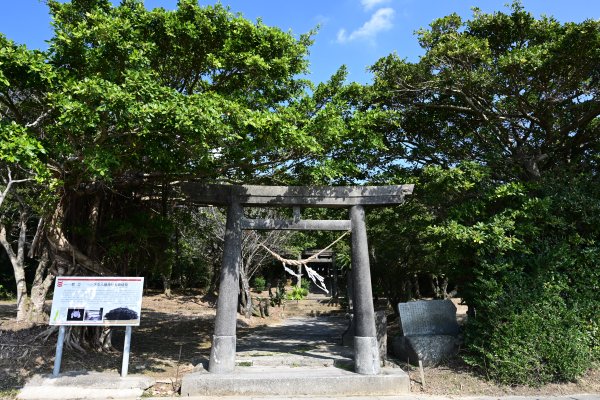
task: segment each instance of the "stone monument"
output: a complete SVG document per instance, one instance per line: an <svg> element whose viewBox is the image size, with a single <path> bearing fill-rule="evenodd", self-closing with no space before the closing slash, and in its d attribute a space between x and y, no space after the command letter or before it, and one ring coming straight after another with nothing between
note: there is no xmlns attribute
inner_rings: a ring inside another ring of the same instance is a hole
<svg viewBox="0 0 600 400"><path fill-rule="evenodd" d="M426 300L398 304L403 335L395 337L392 343L394 354L402 360L408 360L413 364L418 364L419 360L426 366L438 364L442 360L455 354L458 346L459 327L456 318L456 306L449 300Z"/></svg>

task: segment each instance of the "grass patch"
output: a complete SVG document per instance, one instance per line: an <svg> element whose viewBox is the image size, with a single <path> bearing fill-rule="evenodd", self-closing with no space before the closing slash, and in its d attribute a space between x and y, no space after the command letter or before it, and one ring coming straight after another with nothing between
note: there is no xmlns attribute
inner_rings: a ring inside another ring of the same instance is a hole
<svg viewBox="0 0 600 400"><path fill-rule="evenodd" d="M239 362L235 365L242 367L249 367L253 366L253 365L252 361L241 361L243 362Z"/></svg>
<svg viewBox="0 0 600 400"><path fill-rule="evenodd" d="M16 399L16 395L17 396L19 391L16 389L0 389L0 398L3 399L9 400Z"/></svg>

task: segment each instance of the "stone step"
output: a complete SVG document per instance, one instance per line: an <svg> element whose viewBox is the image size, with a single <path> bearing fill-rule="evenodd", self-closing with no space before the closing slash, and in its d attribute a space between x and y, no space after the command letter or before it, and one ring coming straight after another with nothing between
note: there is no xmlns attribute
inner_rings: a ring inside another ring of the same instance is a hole
<svg viewBox="0 0 600 400"><path fill-rule="evenodd" d="M286 315L307 315L315 317L316 316L326 315L343 314L346 312L341 306L332 304L327 301L315 299L304 299L298 301L288 300L283 307L282 310Z"/></svg>
<svg viewBox="0 0 600 400"><path fill-rule="evenodd" d="M304 309L303 308L289 309L286 308L285 310L282 310L282 314L286 315L287 317L302 316L315 317L324 316L328 316L343 315L345 311L335 310L324 310L308 308Z"/></svg>
<svg viewBox="0 0 600 400"><path fill-rule="evenodd" d="M115 373L102 373L90 371L75 371L61 374L57 377L49 375L35 375L24 387L16 397L20 400L47 400L94 399L125 399L140 398L145 390L155 384L155 380L151 377L138 375L130 375L122 377Z"/></svg>
<svg viewBox="0 0 600 400"><path fill-rule="evenodd" d="M353 349L337 345L323 344L315 346L303 346L300 343L295 353L257 350L239 351L236 354L236 365L241 367L262 366L274 366L303 367L307 366L322 367L338 367L352 370L354 365L353 358Z"/></svg>
<svg viewBox="0 0 600 400"><path fill-rule="evenodd" d="M330 298L314 298L308 297L301 300L286 300L286 304L305 304L309 303L314 304L318 304L324 306L339 307L339 305L332 302Z"/></svg>
<svg viewBox="0 0 600 400"><path fill-rule="evenodd" d="M317 367L336 367L346 369L352 369L354 364L352 359L346 358L316 358L312 356L293 356L283 357L276 355L267 355L263 356L240 357L236 359L236 366L243 367L260 367L269 366L274 367L278 366L295 367L306 367L310 366Z"/></svg>
<svg viewBox="0 0 600 400"><path fill-rule="evenodd" d="M292 300L287 300L284 306L287 309L303 309L312 308L322 310L327 310L344 311L344 309L338 305L334 305L324 302L317 300L302 300L298 301Z"/></svg>
<svg viewBox="0 0 600 400"><path fill-rule="evenodd" d="M335 305L330 305L327 303L321 302L317 300L304 300L298 301L292 300L288 300L285 304L286 307L317 307L331 309L342 309L342 307Z"/></svg>
<svg viewBox="0 0 600 400"><path fill-rule="evenodd" d="M206 371L200 371L183 376L181 391L181 397L192 396L325 396L397 395L409 393L409 377L405 372L398 368L383 367L379 375L360 375L344 368L328 367L320 367L266 366L258 367L237 367L233 373L225 374L213 374Z"/></svg>

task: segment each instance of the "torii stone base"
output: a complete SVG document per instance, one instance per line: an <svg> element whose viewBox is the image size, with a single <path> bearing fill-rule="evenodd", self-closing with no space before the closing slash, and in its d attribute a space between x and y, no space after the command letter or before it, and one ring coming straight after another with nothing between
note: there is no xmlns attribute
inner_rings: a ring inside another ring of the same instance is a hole
<svg viewBox="0 0 600 400"><path fill-rule="evenodd" d="M367 396L401 395L409 393L409 376L399 368L381 368L378 375L365 375L334 367L290 367L283 366L271 367L265 366L236 367L233 373L225 374L216 374L203 371L185 375L182 380L181 397L192 396Z"/></svg>

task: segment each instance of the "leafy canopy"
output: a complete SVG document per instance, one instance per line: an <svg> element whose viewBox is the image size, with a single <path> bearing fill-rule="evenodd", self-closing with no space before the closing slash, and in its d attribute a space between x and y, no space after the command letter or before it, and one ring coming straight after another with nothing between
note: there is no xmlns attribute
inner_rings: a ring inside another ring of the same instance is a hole
<svg viewBox="0 0 600 400"><path fill-rule="evenodd" d="M490 165L498 176L515 178L538 179L544 171L568 168L580 171L597 167L599 144L599 128L600 102L598 98L600 54L600 21L594 20L562 24L550 16L536 19L518 3L513 3L510 13L497 12L489 15L475 9L473 19L465 21L455 14L435 20L429 28L418 31L419 41L426 54L416 63L404 60L394 53L381 59L370 69L376 74L369 101L389 112L379 122L389 147L399 157L418 164L431 163L447 166L468 160Z"/></svg>
<svg viewBox="0 0 600 400"><path fill-rule="evenodd" d="M288 180L294 166L312 159L312 167L319 169L331 148L344 133L339 130L341 105L330 106L331 99L340 89L345 73L343 68L331 82L316 89L314 96L307 93L309 83L297 76L307 71L307 54L313 32L298 37L262 23L249 21L219 5L202 7L192 0L181 0L175 12L162 9L146 10L140 0L126 0L114 7L108 0L76 0L66 3L50 0L49 4L55 30L47 52L32 51L0 37L0 110L2 117L0 128L4 139L2 159L12 163L19 162L7 147L11 142L28 143L19 148L31 148L27 156L44 165L70 189L84 182L131 182L132 177L175 177L180 176L237 181L262 179L279 174L282 180ZM325 180L337 172L320 174Z"/></svg>

